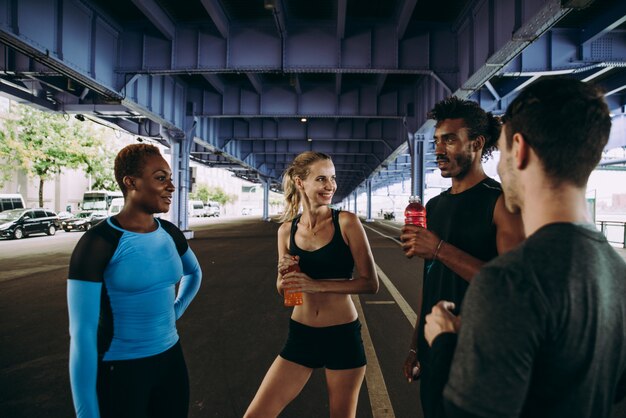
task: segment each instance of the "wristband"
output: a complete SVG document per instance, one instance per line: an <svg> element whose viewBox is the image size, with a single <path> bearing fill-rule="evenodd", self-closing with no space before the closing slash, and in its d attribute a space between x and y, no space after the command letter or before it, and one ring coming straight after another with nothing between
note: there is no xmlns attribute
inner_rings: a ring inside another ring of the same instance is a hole
<svg viewBox="0 0 626 418"><path fill-rule="evenodd" d="M433 256L433 259L436 260L437 258L438 253L440 250L444 241L445 240L441 239L437 246Z"/></svg>

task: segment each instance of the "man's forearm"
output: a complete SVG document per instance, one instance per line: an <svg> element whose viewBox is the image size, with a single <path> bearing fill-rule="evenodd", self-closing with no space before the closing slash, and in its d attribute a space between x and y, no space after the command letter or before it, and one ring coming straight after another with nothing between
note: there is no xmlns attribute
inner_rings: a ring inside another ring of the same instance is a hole
<svg viewBox="0 0 626 418"><path fill-rule="evenodd" d="M474 276L475 276L485 263L484 261L478 259L450 244L444 241L441 246L437 254L436 260L442 263L451 270L467 281L470 282Z"/></svg>

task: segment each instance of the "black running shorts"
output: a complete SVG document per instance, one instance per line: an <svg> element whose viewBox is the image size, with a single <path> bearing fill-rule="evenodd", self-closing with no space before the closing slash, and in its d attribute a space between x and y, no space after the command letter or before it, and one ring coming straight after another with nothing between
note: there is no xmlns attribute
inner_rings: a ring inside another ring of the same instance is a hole
<svg viewBox="0 0 626 418"><path fill-rule="evenodd" d="M309 368L319 368L323 367L333 370L341 370L358 368L367 365L361 334L361 324L358 319L350 323L326 327L311 327L290 319L288 338L280 354L282 358Z"/></svg>

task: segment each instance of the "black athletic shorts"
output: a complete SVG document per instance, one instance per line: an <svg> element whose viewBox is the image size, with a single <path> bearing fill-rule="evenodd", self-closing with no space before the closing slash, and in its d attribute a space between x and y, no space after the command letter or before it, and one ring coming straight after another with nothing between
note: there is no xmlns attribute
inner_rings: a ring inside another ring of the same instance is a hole
<svg viewBox="0 0 626 418"><path fill-rule="evenodd" d="M366 365L366 358L361 335L361 324L358 319L350 323L326 327L311 327L290 319L288 338L280 354L282 358L309 368L319 368L323 367L333 370L341 370L358 368Z"/></svg>
<svg viewBox="0 0 626 418"><path fill-rule="evenodd" d="M189 386L187 370L180 343L180 341L164 352L154 356L129 360L101 361L99 365L97 385L97 390L101 418L184 418L188 417L189 399Z"/></svg>

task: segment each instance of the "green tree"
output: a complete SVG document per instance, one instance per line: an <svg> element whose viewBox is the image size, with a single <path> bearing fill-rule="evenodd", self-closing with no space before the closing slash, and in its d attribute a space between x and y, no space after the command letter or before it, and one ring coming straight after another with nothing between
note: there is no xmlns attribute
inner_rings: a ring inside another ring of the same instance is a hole
<svg viewBox="0 0 626 418"><path fill-rule="evenodd" d="M227 194L220 186L210 187L205 184L197 184L195 192L189 194L189 198L192 200L200 200L203 202L212 201L220 203L222 205L236 201L237 195Z"/></svg>
<svg viewBox="0 0 626 418"><path fill-rule="evenodd" d="M94 162L98 160L98 148L99 142L87 126L72 119L66 121L62 115L46 112L42 112L28 106L15 106L15 110L9 115L0 134L0 157L15 168L20 168L26 171L28 175L39 179L39 205L43 207L43 200L44 182L60 172L64 168L85 168L89 171L97 168Z"/></svg>
<svg viewBox="0 0 626 418"><path fill-rule="evenodd" d="M210 187L209 190L209 200L217 202L221 205L225 205L227 203L234 201L233 196L228 194L220 187Z"/></svg>
<svg viewBox="0 0 626 418"><path fill-rule="evenodd" d="M119 189L114 173L114 162L116 154L103 143L96 149L97 153L86 168L86 173L92 176L92 189L97 190L105 190L114 191Z"/></svg>
<svg viewBox="0 0 626 418"><path fill-rule="evenodd" d="M209 187L205 184L197 184L196 187L196 191L191 193L189 193L189 199L192 200L199 200L203 202L206 202L211 199L209 199Z"/></svg>

